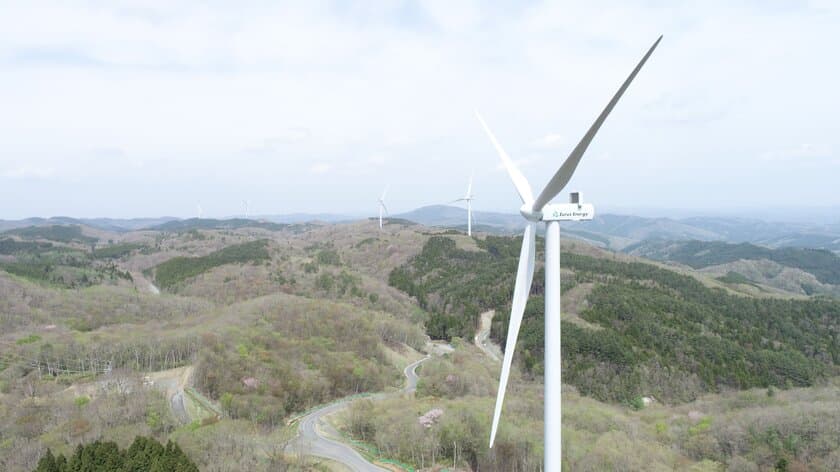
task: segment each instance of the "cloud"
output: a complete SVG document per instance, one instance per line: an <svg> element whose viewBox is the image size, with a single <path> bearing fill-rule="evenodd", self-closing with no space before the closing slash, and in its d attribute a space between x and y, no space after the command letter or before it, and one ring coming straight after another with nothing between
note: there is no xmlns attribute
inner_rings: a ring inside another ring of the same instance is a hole
<svg viewBox="0 0 840 472"><path fill-rule="evenodd" d="M333 169L332 165L325 163L319 163L310 167L310 172L317 174L324 174L329 172Z"/></svg>
<svg viewBox="0 0 840 472"><path fill-rule="evenodd" d="M761 154L760 158L765 161L780 162L811 161L837 161L836 157L827 147L805 143L797 146L767 151Z"/></svg>
<svg viewBox="0 0 840 472"><path fill-rule="evenodd" d="M721 165L752 169L756 161L811 162L811 175L792 165L787 177L802 180L836 171L834 150L840 149L833 111L840 108L838 61L827 60L840 38L837 2L625 2L619 0L503 2L312 2L306 0L239 5L198 1L64 2L11 2L0 16L0 175L7 179L45 178L77 184L78 199L63 199L57 192L48 199L70 206L60 213L80 213L86 199L114 180L133 178L158 184L160 195L200 194L207 207L222 207L227 188L245 189L267 201L282 201L299 211L352 210L367 204L369 182L389 181L406 190L404 207L418 206L429 200L427 181L461 193L464 177L473 169L486 169L486 189L509 189L506 173L491 170L499 161L471 113L476 106L485 111L499 137L530 177L551 176L567 150L577 142L652 41L662 32L664 40L597 135L576 178L590 185L617 174L615 163L655 168L659 174L634 181L634 188L657 188L665 162L669 173L690 175L674 197L673 206L702 200ZM351 175L328 190L342 194L340 209L334 199L293 201L289 195L322 184L324 173ZM151 214L167 210L148 207L149 197L129 207L130 191L114 202L128 213ZM626 200L630 187L604 187L602 202ZM483 193L482 206L507 206L507 191ZM183 175L201 175L184 190ZM23 202L18 212L38 204Z"/></svg>
<svg viewBox="0 0 840 472"><path fill-rule="evenodd" d="M51 167L17 167L19 168L10 169L0 173L0 177L11 179L45 179L50 178L56 175L56 169Z"/></svg>
<svg viewBox="0 0 840 472"><path fill-rule="evenodd" d="M539 138L532 142L531 147L538 149L545 150L550 150L559 149L565 146L567 142L566 137L560 134L548 134L540 138Z"/></svg>

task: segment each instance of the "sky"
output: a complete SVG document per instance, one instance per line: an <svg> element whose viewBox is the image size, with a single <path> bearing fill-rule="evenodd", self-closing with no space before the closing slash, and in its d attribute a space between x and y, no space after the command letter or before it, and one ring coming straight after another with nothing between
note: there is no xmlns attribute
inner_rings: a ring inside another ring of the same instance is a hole
<svg viewBox="0 0 840 472"><path fill-rule="evenodd" d="M672 1L346 1L18 1L0 0L0 219L63 215L81 217L196 216L200 204L206 218L241 214L248 199L252 214L319 213L376 214L378 198L388 184L387 204L392 214L461 197L474 174L475 209L515 212L521 203L473 112L478 110L538 193L659 34L665 38L599 132L568 186L601 209L679 209L689 212L773 211L840 207L840 128L838 121L840 70L840 3L832 0Z"/></svg>

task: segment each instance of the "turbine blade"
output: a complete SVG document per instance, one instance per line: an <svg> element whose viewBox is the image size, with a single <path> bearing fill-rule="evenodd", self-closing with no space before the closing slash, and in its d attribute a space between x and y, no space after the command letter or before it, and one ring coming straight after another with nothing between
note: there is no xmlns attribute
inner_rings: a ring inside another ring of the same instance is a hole
<svg viewBox="0 0 840 472"><path fill-rule="evenodd" d="M619 100L658 45L662 38L661 35L650 48L601 113L546 186L534 202L533 211L539 211L564 188L572 176L580 160L603 123Z"/></svg>
<svg viewBox="0 0 840 472"><path fill-rule="evenodd" d="M510 158L498 142L478 111L476 111L476 115L492 143L496 149L512 181L516 188L523 203L530 204L534 201L532 190L527 180Z"/></svg>
<svg viewBox="0 0 840 472"><path fill-rule="evenodd" d="M447 203L454 203L462 201L466 201L466 198L460 198L453 200Z"/></svg>
<svg viewBox="0 0 840 472"><path fill-rule="evenodd" d="M381 205L385 212L385 215L388 216L389 216L389 213L387 208L384 202L385 201L380 201Z"/></svg>
<svg viewBox="0 0 840 472"><path fill-rule="evenodd" d="M388 190L389 189L389 185L386 185L385 190L384 188L383 193L380 199L382 201L384 201Z"/></svg>
<svg viewBox="0 0 840 472"><path fill-rule="evenodd" d="M472 191L473 175L471 175L469 182L467 191L466 196L466 198L470 198L472 195Z"/></svg>
<svg viewBox="0 0 840 472"><path fill-rule="evenodd" d="M535 239L536 227L535 223L529 223L526 227L523 239L513 296L511 313L507 335L504 357L495 407L490 439L489 448L493 447L500 417L516 343L524 311L529 295L533 276L535 260Z"/></svg>

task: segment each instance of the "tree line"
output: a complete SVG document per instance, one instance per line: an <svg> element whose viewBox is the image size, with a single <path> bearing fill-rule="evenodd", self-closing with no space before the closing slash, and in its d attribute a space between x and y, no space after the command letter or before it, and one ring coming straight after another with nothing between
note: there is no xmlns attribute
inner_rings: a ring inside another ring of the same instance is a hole
<svg viewBox="0 0 840 472"><path fill-rule="evenodd" d="M48 450L38 463L33 472L176 472L198 472L198 468L175 442L169 441L165 446L152 438L141 436L137 436L129 448L124 450L120 449L116 443L108 441L97 441L84 445L78 445L73 454L66 458L63 454L53 455L52 451Z"/></svg>

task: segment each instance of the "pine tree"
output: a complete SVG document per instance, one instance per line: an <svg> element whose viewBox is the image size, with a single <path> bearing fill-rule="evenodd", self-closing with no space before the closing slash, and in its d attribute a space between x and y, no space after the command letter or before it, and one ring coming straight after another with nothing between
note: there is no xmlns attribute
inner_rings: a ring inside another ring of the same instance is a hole
<svg viewBox="0 0 840 472"><path fill-rule="evenodd" d="M59 472L56 462L56 460L50 449L48 449L47 452L39 461L35 472Z"/></svg>
<svg viewBox="0 0 840 472"><path fill-rule="evenodd" d="M115 442L98 440L84 446L78 445L69 461L62 455L55 457L49 449L41 459L33 472L108 472L112 471L125 472L198 472L197 466L187 457L176 443L170 440L165 447L153 438L138 436L129 448L123 452Z"/></svg>
<svg viewBox="0 0 840 472"><path fill-rule="evenodd" d="M62 454L59 454L56 458L55 462L56 464L56 468L58 472L68 472L69 470L66 457Z"/></svg>

